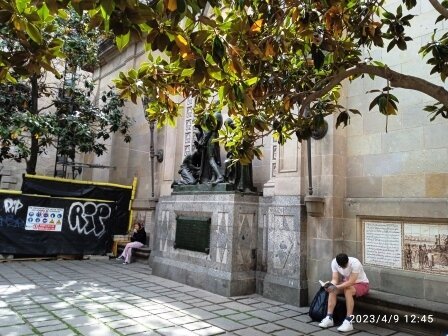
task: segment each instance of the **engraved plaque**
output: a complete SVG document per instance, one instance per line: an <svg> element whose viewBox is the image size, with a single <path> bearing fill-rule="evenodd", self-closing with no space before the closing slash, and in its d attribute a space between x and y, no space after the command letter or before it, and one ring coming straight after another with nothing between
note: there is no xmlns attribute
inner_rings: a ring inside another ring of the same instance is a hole
<svg viewBox="0 0 448 336"><path fill-rule="evenodd" d="M402 268L402 234L401 223L369 222L365 221L364 224L364 260L365 264L375 265L396 268Z"/></svg>
<svg viewBox="0 0 448 336"><path fill-rule="evenodd" d="M176 219L176 232L175 237L174 248L179 249L183 249L200 252L204 253L209 254L210 246L210 234L211 218L201 218L178 216Z"/></svg>

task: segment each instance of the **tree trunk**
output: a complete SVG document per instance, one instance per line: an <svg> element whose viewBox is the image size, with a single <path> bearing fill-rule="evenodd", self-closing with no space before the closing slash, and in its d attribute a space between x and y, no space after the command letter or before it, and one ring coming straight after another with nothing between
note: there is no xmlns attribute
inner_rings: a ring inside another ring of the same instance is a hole
<svg viewBox="0 0 448 336"><path fill-rule="evenodd" d="M31 137L30 156L27 162L26 172L29 174L36 175L36 168L39 148L38 139L35 132L31 132ZM31 107L30 111L32 115L38 115L38 79L36 74L31 77Z"/></svg>

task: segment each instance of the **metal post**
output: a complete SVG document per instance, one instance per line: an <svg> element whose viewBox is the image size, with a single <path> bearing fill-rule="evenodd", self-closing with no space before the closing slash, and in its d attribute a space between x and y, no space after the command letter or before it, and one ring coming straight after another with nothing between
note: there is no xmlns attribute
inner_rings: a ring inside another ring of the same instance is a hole
<svg viewBox="0 0 448 336"><path fill-rule="evenodd" d="M313 193L312 180L312 170L311 151L311 138L310 136L307 140L307 152L308 170L309 186L308 190L310 195L314 194Z"/></svg>
<svg viewBox="0 0 448 336"><path fill-rule="evenodd" d="M154 188L154 159L155 155L154 146L154 121L150 121L149 123L150 129L150 151L151 171L151 184L152 188L151 192L151 196L154 198L155 195L154 190L155 186Z"/></svg>

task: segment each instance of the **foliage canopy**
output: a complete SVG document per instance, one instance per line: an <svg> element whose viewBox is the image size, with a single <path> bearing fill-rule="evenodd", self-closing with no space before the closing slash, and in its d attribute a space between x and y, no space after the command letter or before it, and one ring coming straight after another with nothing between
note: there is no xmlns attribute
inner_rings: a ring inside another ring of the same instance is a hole
<svg viewBox="0 0 448 336"><path fill-rule="evenodd" d="M396 48L406 51L407 43L413 38L406 33L414 17L411 12L419 3L415 0L403 0L394 10L386 10L386 0L221 0L148 0L90 0L86 1L50 0L32 1L38 10L56 15L70 3L77 12L88 11L91 20L88 26L112 33L119 49L124 49L133 38L144 40L148 54L148 61L126 73L121 73L115 82L123 97L136 102L138 97L151 97L147 112L149 119L158 121L159 125L173 124L180 113L180 104L175 101L175 95L195 97L197 122L210 126L213 122L213 111L225 109L234 120L235 128L227 128L221 132L220 139L229 151L244 163L262 154L256 146L256 140L270 132L282 143L295 132L300 140L308 137L311 130L321 124L326 115L337 113L337 126L348 124L351 115L360 112L343 106L338 101L342 81L365 75L383 77L389 84L378 91L370 106L387 116L397 113L399 100L390 92L395 88L417 90L433 98L434 104L425 108L434 116L448 118L448 93L444 88L425 79L399 73L374 59L370 53L373 48L383 48L388 52ZM431 74L438 74L443 82L448 74L448 33L440 33L435 30L431 41L420 48L420 53L432 67ZM12 10L5 7L5 1L0 1L0 22L15 22L20 5L31 1L16 0ZM448 1L428 0L441 15L434 21L448 20ZM25 25L23 31L32 37L32 42L41 46L42 42L32 28ZM8 79L8 60L2 56L0 79ZM34 26L44 33L38 24L31 20ZM162 56L153 56L157 50Z"/></svg>

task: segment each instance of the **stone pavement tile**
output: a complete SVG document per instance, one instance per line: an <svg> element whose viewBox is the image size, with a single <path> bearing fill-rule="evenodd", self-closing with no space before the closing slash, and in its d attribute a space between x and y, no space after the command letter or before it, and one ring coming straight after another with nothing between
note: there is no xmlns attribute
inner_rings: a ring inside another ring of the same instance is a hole
<svg viewBox="0 0 448 336"><path fill-rule="evenodd" d="M178 311L171 311L173 312L168 312L160 314L158 314L158 318L159 317L163 319L170 320L177 317L181 317L186 315L185 313Z"/></svg>
<svg viewBox="0 0 448 336"><path fill-rule="evenodd" d="M265 310L254 310L256 311L252 311L248 312L248 314L271 322L283 319L284 317L274 313L269 312Z"/></svg>
<svg viewBox="0 0 448 336"><path fill-rule="evenodd" d="M239 329L245 328L245 326L241 324L224 317L220 317L218 318L213 319L206 321L209 323L213 325L223 329L227 331L233 331Z"/></svg>
<svg viewBox="0 0 448 336"><path fill-rule="evenodd" d="M247 305L236 302L229 302L227 303L223 303L222 306L241 312L246 312L255 310L257 309Z"/></svg>
<svg viewBox="0 0 448 336"><path fill-rule="evenodd" d="M34 321L30 321L31 325L32 325L35 327L49 326L59 324L60 322L60 320L54 319L43 319L45 320Z"/></svg>
<svg viewBox="0 0 448 336"><path fill-rule="evenodd" d="M113 321L125 319L125 317L116 313L113 315L102 317L94 317L99 321L100 321L104 323L112 322Z"/></svg>
<svg viewBox="0 0 448 336"><path fill-rule="evenodd" d="M209 301L205 301L201 300L200 302L192 303L191 305L195 307L202 307L210 305L210 302Z"/></svg>
<svg viewBox="0 0 448 336"><path fill-rule="evenodd" d="M322 329L321 327L315 326L311 324L302 322L292 319L283 319L285 320L275 321L276 325L277 324L285 327L291 329L304 333L309 333L317 331Z"/></svg>
<svg viewBox="0 0 448 336"><path fill-rule="evenodd" d="M222 335L231 336L235 336L236 334L231 333L214 326L208 328L197 330L194 333L200 336Z"/></svg>
<svg viewBox="0 0 448 336"><path fill-rule="evenodd" d="M298 312L293 310L287 310L279 312L278 313L278 314L288 318L301 315L302 314Z"/></svg>
<svg viewBox="0 0 448 336"><path fill-rule="evenodd" d="M257 309L265 309L270 307L272 306L268 303L262 302L254 304L251 304L251 306Z"/></svg>
<svg viewBox="0 0 448 336"><path fill-rule="evenodd" d="M399 332L395 334L392 335L395 336L412 336L412 334L407 333L403 332ZM448 335L448 330L447 333ZM359 335L358 333L357 335Z"/></svg>
<svg viewBox="0 0 448 336"><path fill-rule="evenodd" d="M71 308L67 309L64 309L56 311L55 312L56 315L60 318L68 318L85 315L85 312L77 308Z"/></svg>
<svg viewBox="0 0 448 336"><path fill-rule="evenodd" d="M212 326L208 323L202 321L198 321L198 322L191 323L183 325L183 327L191 331L198 330L198 329L202 329L207 328Z"/></svg>
<svg viewBox="0 0 448 336"><path fill-rule="evenodd" d="M185 313L199 319L209 319L217 317L218 315L209 312L200 308L192 308L190 309L186 309L182 311L185 312Z"/></svg>
<svg viewBox="0 0 448 336"><path fill-rule="evenodd" d="M170 298L166 296L162 296L158 297L151 300L157 303L163 303L161 304L166 303L177 302L177 300L172 298Z"/></svg>
<svg viewBox="0 0 448 336"><path fill-rule="evenodd" d="M132 309L136 307L132 305L125 302L111 302L113 303L109 303L105 304L105 306L113 310L119 310Z"/></svg>
<svg viewBox="0 0 448 336"><path fill-rule="evenodd" d="M122 320L118 320L112 321L105 323L111 328L116 329L129 326L135 325L135 321L131 319L124 319Z"/></svg>
<svg viewBox="0 0 448 336"><path fill-rule="evenodd" d="M127 317L132 318L146 316L148 315L148 312L142 309L137 308L133 308L131 309L119 310L120 314L121 314Z"/></svg>
<svg viewBox="0 0 448 336"><path fill-rule="evenodd" d="M65 330L61 330L51 331L43 333L43 336L62 336L60 335L67 336L76 336L76 335L72 330L68 329L63 329Z"/></svg>
<svg viewBox="0 0 448 336"><path fill-rule="evenodd" d="M184 302L174 302L170 303L166 303L165 306L172 309L177 310L181 310L189 308L192 308L193 306Z"/></svg>
<svg viewBox="0 0 448 336"><path fill-rule="evenodd" d="M6 316L0 316L0 327L1 327L24 324L25 322L24 320L17 315L8 315Z"/></svg>
<svg viewBox="0 0 448 336"><path fill-rule="evenodd" d="M287 329L279 331L278 331L271 335L278 336L302 336L303 334L296 331L290 330L291 329Z"/></svg>
<svg viewBox="0 0 448 336"><path fill-rule="evenodd" d="M80 326L97 324L97 320L91 317L85 316L75 316L77 317L68 318L64 319L64 322L74 327L78 327Z"/></svg>
<svg viewBox="0 0 448 336"><path fill-rule="evenodd" d="M182 301L187 304L191 304L201 302L203 302L202 299L196 298L192 297L194 298L187 300Z"/></svg>
<svg viewBox="0 0 448 336"><path fill-rule="evenodd" d="M312 320L309 315L304 314L297 316L293 317L293 319L303 322L308 323L312 321Z"/></svg>
<svg viewBox="0 0 448 336"><path fill-rule="evenodd" d="M23 318L30 319L36 317L48 316L49 314L49 312L45 310L39 310L41 311L37 311L29 313L23 313L21 314Z"/></svg>
<svg viewBox="0 0 448 336"><path fill-rule="evenodd" d="M71 307L69 303L62 301L58 302L50 303L46 304L42 304L42 305L45 309L52 310L64 309L69 308Z"/></svg>
<svg viewBox="0 0 448 336"><path fill-rule="evenodd" d="M237 335L246 336L268 336L270 335L253 328L245 328L247 329L243 329L239 330L233 332L237 334Z"/></svg>
<svg viewBox="0 0 448 336"><path fill-rule="evenodd" d="M29 312L33 312L38 311L42 309L38 304L32 304L34 305L29 305L21 307L16 307L15 310L21 313Z"/></svg>
<svg viewBox="0 0 448 336"><path fill-rule="evenodd" d="M156 316L146 316L148 317L143 317L135 318L134 320L144 325L150 329L155 330L161 328L172 326L174 324L169 321L164 320Z"/></svg>
<svg viewBox="0 0 448 336"><path fill-rule="evenodd" d="M197 322L199 320L191 316L186 315L181 317L171 319L170 322L171 322L176 325L183 325L189 323Z"/></svg>
<svg viewBox="0 0 448 336"><path fill-rule="evenodd" d="M245 298L237 300L239 303L251 305L256 304L261 302L257 299L251 298Z"/></svg>
<svg viewBox="0 0 448 336"><path fill-rule="evenodd" d="M34 333L30 327L26 325L15 325L17 326L0 327L0 335L5 336L19 336L30 335L34 335Z"/></svg>
<svg viewBox="0 0 448 336"><path fill-rule="evenodd" d="M209 301L208 304L209 302L209 305L205 306L202 306L201 308L208 311L211 311L222 310L226 308L222 306L217 304L210 304L211 303ZM207 302L207 301L204 301L206 302Z"/></svg>
<svg viewBox="0 0 448 336"><path fill-rule="evenodd" d="M213 303L218 304L229 302L231 302L231 298L230 300L229 298L217 295L214 295L208 292L206 292L206 293L202 298L207 301L209 301Z"/></svg>
<svg viewBox="0 0 448 336"><path fill-rule="evenodd" d="M221 316L224 316L229 315L236 314L239 312L231 309L223 309L223 307L221 306L217 306L220 308L217 310L209 309L209 306L205 306L207 307L202 307L202 309L209 311L214 311L212 312Z"/></svg>
<svg viewBox="0 0 448 336"><path fill-rule="evenodd" d="M275 301L261 296L259 294L258 298L261 302L265 302L270 304L272 306L281 306L285 303L279 301Z"/></svg>
<svg viewBox="0 0 448 336"><path fill-rule="evenodd" d="M335 331L333 331L329 329L324 329L319 331L318 331L311 334L309 335L316 336L340 336L341 334L341 332ZM342 333L342 335L346 335L346 333ZM359 334L354 334L357 335Z"/></svg>
<svg viewBox="0 0 448 336"><path fill-rule="evenodd" d="M318 322L313 322L309 324L311 324L314 325L320 329L323 330L328 330L337 333L341 333L336 329L340 326L336 326L326 329L319 327L318 326ZM344 336L347 335L358 335L359 330L356 330L356 327L353 331L345 332L344 331Z"/></svg>
<svg viewBox="0 0 448 336"><path fill-rule="evenodd" d="M265 323L267 324L263 324L255 326L255 328L260 330L266 333L271 334L272 332L281 330L285 329L284 327L277 325L273 323Z"/></svg>
<svg viewBox="0 0 448 336"><path fill-rule="evenodd" d="M239 321L241 323L250 327L266 323L266 322L267 321L256 318L251 318L247 319Z"/></svg>
<svg viewBox="0 0 448 336"><path fill-rule="evenodd" d="M76 328L76 329L81 335L90 336L94 335L95 336L118 336L119 334L115 332L106 326L102 324L94 324L92 325L87 325Z"/></svg>
<svg viewBox="0 0 448 336"><path fill-rule="evenodd" d="M152 301L149 301L141 303L135 306L139 307L138 308L146 310L157 309L163 308L167 307L165 305L156 303Z"/></svg>
<svg viewBox="0 0 448 336"><path fill-rule="evenodd" d="M140 324L136 324L135 321L133 325L132 325L120 328L117 328L116 331L124 335L131 335L136 334L140 335L142 333L146 331L149 331L150 328L144 326Z"/></svg>
<svg viewBox="0 0 448 336"><path fill-rule="evenodd" d="M61 322L57 323L59 324L46 325L48 326L42 326L36 327L37 330L42 333L59 330L66 329L67 327L67 325Z"/></svg>
<svg viewBox="0 0 448 336"><path fill-rule="evenodd" d="M396 331L377 326L377 325L365 323L354 323L353 325L356 330L366 331L375 335L386 336L394 334Z"/></svg>
<svg viewBox="0 0 448 336"><path fill-rule="evenodd" d="M110 310L105 310L107 311L93 312L89 312L89 316L90 315L96 318L106 317L116 315L118 314L114 311Z"/></svg>
<svg viewBox="0 0 448 336"><path fill-rule="evenodd" d="M161 329L158 329L157 332L162 335L169 336L194 336L198 335L186 329L179 326L174 326L172 327L165 328Z"/></svg>
<svg viewBox="0 0 448 336"><path fill-rule="evenodd" d="M271 313L276 313L288 310L289 309L284 308L280 306L274 306L264 309L267 311L273 312Z"/></svg>
<svg viewBox="0 0 448 336"><path fill-rule="evenodd" d="M245 313L239 313L237 314L225 316L228 318L233 320L238 321L251 318L252 316L249 315Z"/></svg>
<svg viewBox="0 0 448 336"><path fill-rule="evenodd" d="M166 307L162 307L162 308L147 310L149 312L154 315L159 314L166 313L174 311L173 309Z"/></svg>

